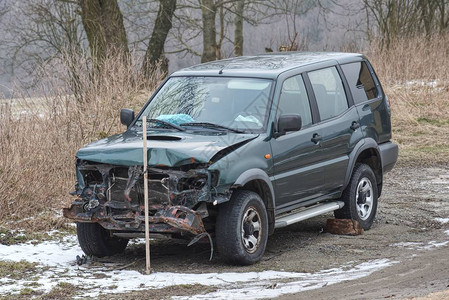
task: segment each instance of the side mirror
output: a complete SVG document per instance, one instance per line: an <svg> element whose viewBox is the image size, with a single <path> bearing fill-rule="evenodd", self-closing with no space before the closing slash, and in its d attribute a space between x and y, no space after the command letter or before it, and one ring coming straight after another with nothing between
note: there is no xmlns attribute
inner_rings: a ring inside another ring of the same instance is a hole
<svg viewBox="0 0 449 300"><path fill-rule="evenodd" d="M301 117L297 114L284 114L286 115L281 115L278 120L278 129L277 136L285 135L287 132L292 131L298 131L301 129L302 125L302 121Z"/></svg>
<svg viewBox="0 0 449 300"><path fill-rule="evenodd" d="M127 126L128 128L130 124L131 124L135 117L134 112L132 109L121 109L120 116L120 120L122 124Z"/></svg>

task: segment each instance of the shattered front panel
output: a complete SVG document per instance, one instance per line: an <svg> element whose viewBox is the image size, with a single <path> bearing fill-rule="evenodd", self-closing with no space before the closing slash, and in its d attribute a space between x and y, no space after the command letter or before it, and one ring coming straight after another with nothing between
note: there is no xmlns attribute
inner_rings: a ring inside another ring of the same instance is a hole
<svg viewBox="0 0 449 300"><path fill-rule="evenodd" d="M115 168L111 170L110 189L110 196L108 197L111 201L122 202L127 201L136 204L143 205L144 201L143 177L139 174L138 178L134 183L130 178L133 174L128 175L128 168ZM149 186L149 200L150 204L160 204L165 205L169 204L168 187L163 184L164 178L168 178L168 176L157 174L150 174L148 186ZM127 189L129 189L129 193L127 195Z"/></svg>
<svg viewBox="0 0 449 300"><path fill-rule="evenodd" d="M64 210L64 216L80 222L97 222L107 229L117 231L143 231L144 212L143 173L141 166L124 167L99 164L91 164L84 161L78 162L77 175L78 182L74 195L78 196L70 208ZM185 171L167 169L149 168L149 207L150 227L152 232L177 233L183 233L198 234L205 231L200 213L194 210L199 202L211 202L211 175L207 170L199 168Z"/></svg>

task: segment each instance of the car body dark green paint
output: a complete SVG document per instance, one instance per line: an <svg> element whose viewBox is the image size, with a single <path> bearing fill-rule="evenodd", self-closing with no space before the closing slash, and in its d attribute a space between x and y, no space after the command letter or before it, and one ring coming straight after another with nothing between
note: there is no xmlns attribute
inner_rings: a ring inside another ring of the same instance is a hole
<svg viewBox="0 0 449 300"><path fill-rule="evenodd" d="M148 161L154 172L161 174L166 172L173 176L197 176L189 173L188 169L199 169L201 174L210 174L206 188L202 187L201 202L192 200L196 194L188 194L190 204L185 208L192 214L206 222L221 203L228 201L235 189L243 188L258 193L263 200L268 212L269 232L273 233L276 216L300 207L339 198L347 185L356 162L367 163L374 171L378 186L382 186L384 173L392 169L397 160L398 152L397 146L391 142L391 127L389 105L377 77L364 55L347 53L280 53L229 59L198 65L173 73L170 77L264 78L274 81L266 106L267 116L262 129L248 131L244 133L203 131L178 131L174 129L156 129L148 133ZM109 166L105 172L111 172L115 166L142 166L142 133L140 127L135 126L145 108L153 100L154 94L125 132L90 144L77 152L78 163ZM278 135L276 113L284 80L302 73L312 110L313 124L298 131ZM338 115L326 120L321 121L314 93L307 72L335 67L340 75L349 107ZM354 99L341 66L352 62L364 62L369 68L378 90L378 97L360 103ZM114 224L115 218L98 217L98 212L86 213L86 208L92 199L86 196L79 190L76 194L80 197L72 207L64 211L65 216L80 222L98 222L110 231L142 232L142 226L125 226L127 222ZM162 224L166 227L151 227L154 233L196 234L208 230L208 225L191 228L181 227L171 222L155 217L154 222ZM322 139L316 143L311 140L317 135ZM155 216L164 215L167 210L162 210ZM176 195L186 197L180 189ZM105 180L103 189L109 188ZM199 202L208 203L205 208ZM173 231L164 225L175 227ZM205 209L208 213L197 212ZM84 166L87 171L91 168Z"/></svg>
<svg viewBox="0 0 449 300"><path fill-rule="evenodd" d="M154 166L161 165L169 167L177 167L188 164L192 164L192 160L196 163L201 163L205 164L209 162L217 152L235 144L238 144L254 138L258 134L237 134L233 133L221 134L194 134L182 132L164 132L150 131L147 136L148 144L148 166ZM79 159L89 161L117 165L128 166L143 165L142 135L142 131L132 130L128 130L127 132L109 137L92 143L79 150L76 155Z"/></svg>

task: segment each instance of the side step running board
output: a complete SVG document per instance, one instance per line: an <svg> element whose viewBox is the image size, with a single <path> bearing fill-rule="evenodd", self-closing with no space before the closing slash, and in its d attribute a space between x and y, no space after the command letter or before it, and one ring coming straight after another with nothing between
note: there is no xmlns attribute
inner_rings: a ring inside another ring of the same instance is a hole
<svg viewBox="0 0 449 300"><path fill-rule="evenodd" d="M330 202L318 204L300 211L283 216L276 220L275 224L275 228L281 228L316 216L329 212L342 208L344 206L344 202L340 201L336 201L334 202Z"/></svg>

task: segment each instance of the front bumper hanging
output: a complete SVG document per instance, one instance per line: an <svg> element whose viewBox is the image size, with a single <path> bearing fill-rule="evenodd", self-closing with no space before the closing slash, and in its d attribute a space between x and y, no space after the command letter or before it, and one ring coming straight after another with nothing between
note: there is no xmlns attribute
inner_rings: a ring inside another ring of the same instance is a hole
<svg viewBox="0 0 449 300"><path fill-rule="evenodd" d="M97 222L106 229L115 232L126 232L133 233L144 232L144 217L142 168L139 166L127 167L99 164L91 164L77 161L77 181L76 190L73 194L77 197L69 208L63 208L63 216L78 222ZM202 219L207 215L207 209L197 209L201 207L206 207L199 202L212 202L216 197L211 196L211 174L205 169L191 169L187 171L167 170L152 168L149 171L150 214L149 219L150 233L189 235L197 235L206 232Z"/></svg>

